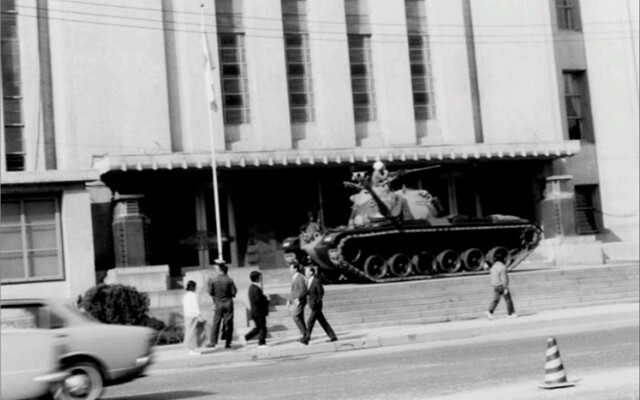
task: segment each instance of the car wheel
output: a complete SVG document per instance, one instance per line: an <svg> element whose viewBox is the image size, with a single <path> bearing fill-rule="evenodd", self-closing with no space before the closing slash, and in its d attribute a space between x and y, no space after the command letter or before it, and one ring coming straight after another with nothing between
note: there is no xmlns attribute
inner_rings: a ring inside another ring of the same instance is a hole
<svg viewBox="0 0 640 400"><path fill-rule="evenodd" d="M69 375L59 386L54 392L54 400L96 400L101 396L104 387L102 375L94 363L86 362L81 362L72 365L67 368Z"/></svg>

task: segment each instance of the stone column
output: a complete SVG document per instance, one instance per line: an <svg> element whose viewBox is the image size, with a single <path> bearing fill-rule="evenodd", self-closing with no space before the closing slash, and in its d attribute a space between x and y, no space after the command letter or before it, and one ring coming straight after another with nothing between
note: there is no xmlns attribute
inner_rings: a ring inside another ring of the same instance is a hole
<svg viewBox="0 0 640 400"><path fill-rule="evenodd" d="M139 291L150 292L167 290L170 286L169 279L169 266L165 265L150 266L149 261L150 245L149 247L148 233L149 219L141 213L140 204L143 195L117 195L115 201L114 216L112 226L114 238L114 244L116 263L116 268L108 270L104 282L108 284L122 284L136 287Z"/></svg>
<svg viewBox="0 0 640 400"><path fill-rule="evenodd" d="M148 264L149 253L148 232L149 221L145 215L141 213L140 206L140 200L145 196L141 195L118 195L115 200L114 217L112 225L114 240L116 267L144 266Z"/></svg>
<svg viewBox="0 0 640 400"><path fill-rule="evenodd" d="M541 205L541 222L545 238L576 236L575 206L574 203L574 188L571 175L559 175L557 176L551 176L546 179L546 184L544 196Z"/></svg>

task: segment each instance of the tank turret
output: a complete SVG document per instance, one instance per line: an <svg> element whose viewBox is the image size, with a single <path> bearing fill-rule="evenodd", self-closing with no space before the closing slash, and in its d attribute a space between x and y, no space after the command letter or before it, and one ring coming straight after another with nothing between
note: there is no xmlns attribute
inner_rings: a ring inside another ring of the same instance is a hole
<svg viewBox="0 0 640 400"><path fill-rule="evenodd" d="M286 239L283 244L287 263L299 263L317 266L324 277L330 281L386 282L470 274L483 273L498 253L505 258L509 269L515 268L537 245L540 239L541 231L535 224L515 216L493 215L483 218L470 218L462 216L443 216L441 203L426 190L407 187L402 180L404 176L439 167L435 166L389 172L378 161L371 175L363 172L353 173L351 182L344 182L345 187L357 190L350 197L352 205L348 226L331 229L318 227L310 234L305 231L298 236Z"/></svg>

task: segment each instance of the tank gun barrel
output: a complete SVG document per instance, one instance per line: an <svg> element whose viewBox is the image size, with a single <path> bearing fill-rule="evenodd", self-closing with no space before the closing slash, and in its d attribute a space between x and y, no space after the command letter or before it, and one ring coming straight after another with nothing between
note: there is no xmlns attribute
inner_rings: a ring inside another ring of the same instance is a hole
<svg viewBox="0 0 640 400"><path fill-rule="evenodd" d="M426 167L411 169L403 169L395 171L389 173L388 181L390 182L400 178L409 174L420 172L432 169L438 168L441 166L439 165L433 165L435 166L430 166Z"/></svg>

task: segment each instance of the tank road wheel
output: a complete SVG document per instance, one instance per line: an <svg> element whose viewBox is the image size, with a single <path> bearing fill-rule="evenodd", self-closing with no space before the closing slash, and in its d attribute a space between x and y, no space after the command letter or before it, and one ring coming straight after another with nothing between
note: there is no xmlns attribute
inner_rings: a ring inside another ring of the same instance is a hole
<svg viewBox="0 0 640 400"><path fill-rule="evenodd" d="M460 269L461 265L460 259L458 255L459 254L452 250L446 250L437 255L437 260L439 271L445 273L455 273Z"/></svg>
<svg viewBox="0 0 640 400"><path fill-rule="evenodd" d="M364 264L364 273L369 277L375 280L382 279L387 273L387 264L384 258L380 256L376 255L370 255L366 260Z"/></svg>
<svg viewBox="0 0 640 400"><path fill-rule="evenodd" d="M461 260L464 266L467 271L480 271L483 269L485 261L485 257L483 253L480 249L474 248L470 248L463 252L461 256Z"/></svg>
<svg viewBox="0 0 640 400"><path fill-rule="evenodd" d="M501 255L503 256L505 265L509 265L511 257L509 250L504 247L498 246L489 250L486 255L486 260L491 264L495 263L495 258L496 254Z"/></svg>
<svg viewBox="0 0 640 400"><path fill-rule="evenodd" d="M436 271L437 266L437 262L435 258L432 253L426 252L419 252L413 257L412 261L414 272L418 275L427 275Z"/></svg>
<svg viewBox="0 0 640 400"><path fill-rule="evenodd" d="M387 262L388 265L391 271L391 274L397 277L404 277L408 276L411 271L411 267L412 263L408 256L402 253L398 253L391 257Z"/></svg>
<svg viewBox="0 0 640 400"><path fill-rule="evenodd" d="M350 263L355 263L360 259L362 255L362 251L360 247L352 245L348 245L350 246L345 246L342 250L342 255L344 259L345 260Z"/></svg>

